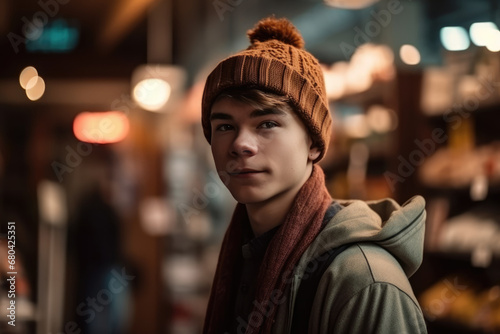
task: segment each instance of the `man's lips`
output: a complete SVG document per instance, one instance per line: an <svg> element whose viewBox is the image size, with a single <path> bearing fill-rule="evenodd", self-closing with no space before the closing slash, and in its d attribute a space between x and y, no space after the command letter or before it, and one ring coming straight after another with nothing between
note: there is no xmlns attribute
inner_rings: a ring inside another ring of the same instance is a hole
<svg viewBox="0 0 500 334"><path fill-rule="evenodd" d="M251 175L264 172L262 170L258 170L246 168L242 169L240 169L229 172L228 173L229 175L234 176L238 176Z"/></svg>

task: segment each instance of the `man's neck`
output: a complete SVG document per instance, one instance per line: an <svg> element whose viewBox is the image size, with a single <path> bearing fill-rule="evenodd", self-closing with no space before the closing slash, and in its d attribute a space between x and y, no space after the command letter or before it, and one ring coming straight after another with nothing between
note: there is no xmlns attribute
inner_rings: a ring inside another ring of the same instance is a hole
<svg viewBox="0 0 500 334"><path fill-rule="evenodd" d="M283 221L292 204L293 200L287 205L287 203L280 203L279 207L276 202L269 205L258 205L248 204L246 205L250 223L255 236L257 237L263 234L277 226L281 224Z"/></svg>
<svg viewBox="0 0 500 334"><path fill-rule="evenodd" d="M247 212L251 226L255 236L257 237L263 234L281 224L290 210L297 194L305 183L309 178L311 174L309 172L303 182L295 188L280 194L264 202L248 204L246 204Z"/></svg>

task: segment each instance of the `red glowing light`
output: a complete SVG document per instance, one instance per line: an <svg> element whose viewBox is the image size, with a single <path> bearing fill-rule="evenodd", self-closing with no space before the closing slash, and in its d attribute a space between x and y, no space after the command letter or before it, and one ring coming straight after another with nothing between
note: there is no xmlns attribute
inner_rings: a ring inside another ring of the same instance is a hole
<svg viewBox="0 0 500 334"><path fill-rule="evenodd" d="M76 138L81 141L91 143L105 144L118 142L124 139L127 135L129 131L129 121L127 117L123 112L117 111L108 111L106 112L84 112L77 115L73 123L73 131Z"/></svg>

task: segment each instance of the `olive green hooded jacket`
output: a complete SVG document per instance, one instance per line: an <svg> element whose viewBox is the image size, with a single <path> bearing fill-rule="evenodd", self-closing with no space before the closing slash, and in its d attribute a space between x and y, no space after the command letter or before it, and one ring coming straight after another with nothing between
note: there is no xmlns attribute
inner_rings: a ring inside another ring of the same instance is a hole
<svg viewBox="0 0 500 334"><path fill-rule="evenodd" d="M308 276L306 263L329 250L348 243L355 243L338 255L322 276L315 295L309 323L309 333L320 334L362 334L377 333L381 334L426 333L425 321L408 279L418 268L422 262L425 218L425 200L417 195L401 206L391 199L370 202L358 201L336 201L344 206L327 224L303 255L291 276L291 284L286 298L276 299L277 314L273 326L272 333L280 334L289 333L292 321L293 310L296 294L302 278Z"/></svg>

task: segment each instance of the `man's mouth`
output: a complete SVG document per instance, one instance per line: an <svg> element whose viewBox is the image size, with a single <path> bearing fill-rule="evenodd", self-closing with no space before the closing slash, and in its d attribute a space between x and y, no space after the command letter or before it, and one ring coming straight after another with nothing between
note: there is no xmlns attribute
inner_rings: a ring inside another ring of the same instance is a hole
<svg viewBox="0 0 500 334"><path fill-rule="evenodd" d="M240 169L229 172L228 173L233 176L244 175L249 175L258 173L262 173L263 171L246 168L242 169Z"/></svg>

